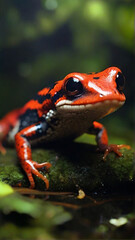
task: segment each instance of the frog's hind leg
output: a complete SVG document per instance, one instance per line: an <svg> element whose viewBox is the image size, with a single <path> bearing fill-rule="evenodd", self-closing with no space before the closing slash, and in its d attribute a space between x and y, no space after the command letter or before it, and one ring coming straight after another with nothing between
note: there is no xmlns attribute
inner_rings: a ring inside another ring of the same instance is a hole
<svg viewBox="0 0 135 240"><path fill-rule="evenodd" d="M14 110L3 117L0 121L0 151L3 155L4 154L6 153L6 149L4 148L3 143L5 140L10 131L15 128L16 124L17 124L20 113L20 111L21 110L17 109L15 110Z"/></svg>

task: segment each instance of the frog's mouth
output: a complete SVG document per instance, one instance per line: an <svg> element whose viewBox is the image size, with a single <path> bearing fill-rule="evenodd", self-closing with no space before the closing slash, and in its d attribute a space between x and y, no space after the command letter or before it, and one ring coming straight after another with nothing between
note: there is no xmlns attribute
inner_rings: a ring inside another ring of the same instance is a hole
<svg viewBox="0 0 135 240"><path fill-rule="evenodd" d="M78 105L74 105L73 106L72 101L66 100L61 100L58 104L57 102L56 108L59 113L64 114L75 113L75 114L79 113L81 115L86 113L90 115L95 119L101 118L115 111L123 105L125 101L111 100L107 100L100 102L98 102L90 104L89 103L84 105L82 104Z"/></svg>

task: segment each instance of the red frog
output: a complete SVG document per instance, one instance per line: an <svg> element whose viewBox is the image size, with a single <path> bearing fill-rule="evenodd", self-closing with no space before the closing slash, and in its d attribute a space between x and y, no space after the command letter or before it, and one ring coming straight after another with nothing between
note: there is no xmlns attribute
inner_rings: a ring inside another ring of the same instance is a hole
<svg viewBox="0 0 135 240"><path fill-rule="evenodd" d="M119 156L123 155L119 150L127 145L108 145L108 140L107 131L101 123L95 122L99 119L113 112L124 104L125 100L125 96L122 91L123 91L125 79L120 69L116 67L110 67L101 72L88 74L75 72L69 74L62 80L56 82L52 88L45 88L38 92L36 96L28 102L21 108L10 112L0 121L0 151L5 154L5 149L2 144L3 141L14 142L16 147L17 155L20 161L21 165L28 177L30 184L30 188L35 188L35 183L33 177L35 175L42 179L46 185L47 190L49 186L49 182L45 175L42 175L38 170L44 167L48 170L51 166L51 163L45 162L40 164L32 160L31 146L44 141L44 143L61 140L66 138L73 139L85 133L95 134L98 147L101 152L104 152L104 160L109 152L114 152Z"/></svg>

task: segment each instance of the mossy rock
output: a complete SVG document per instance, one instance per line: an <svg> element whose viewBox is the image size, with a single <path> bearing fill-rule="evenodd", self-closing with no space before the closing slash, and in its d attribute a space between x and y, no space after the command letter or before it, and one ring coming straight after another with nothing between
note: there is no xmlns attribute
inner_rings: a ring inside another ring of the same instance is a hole
<svg viewBox="0 0 135 240"><path fill-rule="evenodd" d="M133 165L133 158L134 154L132 150L122 149L123 156L119 157L112 153L107 156L106 161L103 161L103 154L96 151L96 146L84 143L77 143L73 142L73 143L62 145L61 143L60 147L54 146L46 148L32 150L33 160L34 160L40 163L46 161L50 162L52 166L47 174L50 184L49 191L75 191L79 189L82 189L87 192L98 191L104 191L104 189L108 189L110 191L117 188L121 189L128 185L132 187L135 182L134 170ZM13 186L17 186L20 182L22 187L29 187L29 183L28 180L17 159L15 149L7 149L7 154L3 156L0 154L0 181L5 182ZM45 190L44 182L40 179L35 176L34 177L37 189ZM45 168L42 171L43 175L45 172Z"/></svg>

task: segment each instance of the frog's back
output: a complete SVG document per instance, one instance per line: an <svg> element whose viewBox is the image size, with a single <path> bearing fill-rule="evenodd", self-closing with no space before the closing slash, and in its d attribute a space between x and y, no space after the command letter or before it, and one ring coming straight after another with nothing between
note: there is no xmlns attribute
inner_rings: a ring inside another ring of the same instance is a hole
<svg viewBox="0 0 135 240"><path fill-rule="evenodd" d="M43 114L42 109L44 105L44 114L46 114L48 110L50 97L48 93L49 92L49 88L44 88L44 89L37 93L37 94L34 98L29 101L21 108L17 110L13 111L9 113L9 117L10 119L14 118L14 122L13 120L10 125L10 130L8 133L6 138L7 142L12 143L14 142L14 138L15 134L23 129L36 123L43 120ZM4 117L3 121L5 119ZM44 120L45 122L45 119Z"/></svg>

